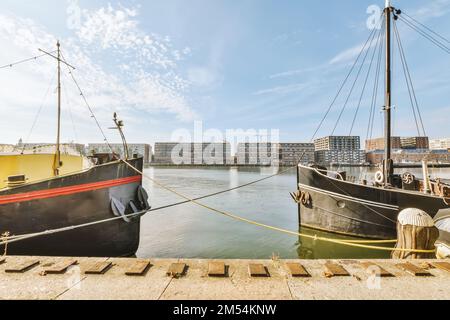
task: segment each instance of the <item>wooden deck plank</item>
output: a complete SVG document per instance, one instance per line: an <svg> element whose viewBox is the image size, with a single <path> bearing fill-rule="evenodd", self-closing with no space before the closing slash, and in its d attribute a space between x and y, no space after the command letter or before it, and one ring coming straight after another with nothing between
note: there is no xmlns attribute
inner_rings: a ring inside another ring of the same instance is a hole
<svg viewBox="0 0 450 320"><path fill-rule="evenodd" d="M64 274L67 270L70 267L77 264L78 262L77 260L71 259L72 260L67 260L60 262L57 263L52 266L45 268L44 271L45 274Z"/></svg>
<svg viewBox="0 0 450 320"><path fill-rule="evenodd" d="M417 277L428 277L433 275L426 270L422 268L417 267L417 266L410 263L403 263L401 264L397 264L397 267L410 274Z"/></svg>
<svg viewBox="0 0 450 320"><path fill-rule="evenodd" d="M350 274L344 267L339 264L335 263L328 262L324 265L325 269L325 275L328 277L345 277L350 276Z"/></svg>
<svg viewBox="0 0 450 320"><path fill-rule="evenodd" d="M133 264L125 273L128 276L142 276L147 272L151 265L150 261L146 260L141 260L143 261L138 261Z"/></svg>
<svg viewBox="0 0 450 320"><path fill-rule="evenodd" d="M24 273L35 267L40 264L40 261L38 260L29 260L12 266L7 268L5 271L7 273Z"/></svg>
<svg viewBox="0 0 450 320"><path fill-rule="evenodd" d="M251 277L270 277L267 267L262 264L249 264L249 273Z"/></svg>
<svg viewBox="0 0 450 320"><path fill-rule="evenodd" d="M112 266L112 262L111 262L105 261L107 262L99 262L95 263L88 268L85 272L85 274L96 275L101 275L106 273Z"/></svg>
<svg viewBox="0 0 450 320"><path fill-rule="evenodd" d="M377 274L375 275L382 277L395 277L395 275L391 273L377 264L372 262L363 262L359 264L366 270L370 269L371 268L375 268L372 270L376 270L377 272Z"/></svg>
<svg viewBox="0 0 450 320"><path fill-rule="evenodd" d="M292 277L311 277L310 273L308 272L304 266L299 263L288 263L286 264L290 272Z"/></svg>
<svg viewBox="0 0 450 320"><path fill-rule="evenodd" d="M167 272L167 275L174 278L178 278L184 276L186 272L187 266L185 263L172 263Z"/></svg>
<svg viewBox="0 0 450 320"><path fill-rule="evenodd" d="M450 272L450 263L448 262L433 262L432 265L437 268L445 271Z"/></svg>
<svg viewBox="0 0 450 320"><path fill-rule="evenodd" d="M210 262L209 265L208 269L208 273L209 277L226 277L226 267L225 263L221 262Z"/></svg>

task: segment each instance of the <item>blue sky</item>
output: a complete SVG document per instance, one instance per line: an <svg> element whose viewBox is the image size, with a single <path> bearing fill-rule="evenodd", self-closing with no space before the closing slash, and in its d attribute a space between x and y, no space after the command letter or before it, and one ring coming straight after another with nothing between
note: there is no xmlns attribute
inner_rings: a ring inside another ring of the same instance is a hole
<svg viewBox="0 0 450 320"><path fill-rule="evenodd" d="M56 39L60 39L67 59L78 68L74 73L111 141L119 140L114 132L108 130L114 110L125 120L128 140L135 142L169 141L172 133L179 128L193 129L195 120L203 121L204 129L280 129L281 141L308 141L338 89L360 47L371 33L366 24L370 14L366 12L370 5L384 6L384 1L349 0L343 1L195 0L109 1L3 0L0 4L0 65L38 54L37 48L54 49ZM48 142L54 140L55 125L55 63L50 59L45 59L0 71L0 98L2 143L15 143L20 137L31 142ZM448 117L450 110L450 57L398 22L428 135L434 138L450 136ZM66 73L63 77L63 140L86 143L103 140ZM397 0L393 4L450 38L450 0L415 1ZM394 103L395 135L417 135L402 72L396 69ZM336 133L346 135L355 112L360 91L357 87ZM366 94L354 133L365 138L368 124L370 94ZM345 98L343 94L318 135L330 135ZM382 133L381 113L377 111L374 136Z"/></svg>

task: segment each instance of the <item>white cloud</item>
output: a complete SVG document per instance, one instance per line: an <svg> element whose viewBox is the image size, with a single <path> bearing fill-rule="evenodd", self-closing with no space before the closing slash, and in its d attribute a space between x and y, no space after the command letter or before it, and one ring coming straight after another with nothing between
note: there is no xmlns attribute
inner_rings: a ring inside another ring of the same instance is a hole
<svg viewBox="0 0 450 320"><path fill-rule="evenodd" d="M207 67L193 67L188 70L188 80L194 85L200 87L209 87L217 83L219 80L217 75L218 73L214 71Z"/></svg>
<svg viewBox="0 0 450 320"><path fill-rule="evenodd" d="M254 95L276 94L287 94L300 91L308 87L310 85L302 83L297 83L299 84L294 84L290 85L273 87L268 89L260 90L254 93Z"/></svg>
<svg viewBox="0 0 450 320"><path fill-rule="evenodd" d="M436 17L440 17L450 13L450 0L436 0L434 1L427 1L427 5L418 9L414 12L412 14L414 18L419 19L425 20Z"/></svg>
<svg viewBox="0 0 450 320"><path fill-rule="evenodd" d="M197 116L190 106L188 95L190 83L179 75L177 63L190 54L190 48L174 49L170 38L154 34L149 34L140 29L137 19L138 9L116 8L110 6L93 11L83 10L82 21L74 35L61 40L63 53L68 61L77 67L74 73L99 118L110 120L113 111L120 111L124 113L123 117L134 111L172 114L180 121L191 121ZM56 69L55 61L48 57L10 69L0 70L0 82L5 84L0 87L0 107L5 108L20 108L21 111L29 109L29 115L34 115ZM9 49L0 51L0 65L39 54L38 48L49 50L55 49L56 37L42 26L32 20L10 15L0 14L0 47ZM63 78L63 84L67 86L62 96L73 103L74 112L79 120L90 121L86 109L67 74ZM49 97L47 104L55 104ZM53 86L50 95L55 95Z"/></svg>
<svg viewBox="0 0 450 320"><path fill-rule="evenodd" d="M330 60L329 64L336 64L340 63L347 62L357 57L359 53L360 53L364 46L364 44L361 44L345 50L340 53ZM367 45L366 47L365 51L366 49L367 51Z"/></svg>

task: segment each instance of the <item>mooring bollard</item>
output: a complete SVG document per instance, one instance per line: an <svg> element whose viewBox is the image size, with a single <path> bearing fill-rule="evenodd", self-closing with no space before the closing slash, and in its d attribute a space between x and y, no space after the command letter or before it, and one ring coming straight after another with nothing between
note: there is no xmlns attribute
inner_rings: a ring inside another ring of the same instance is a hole
<svg viewBox="0 0 450 320"><path fill-rule="evenodd" d="M422 253L403 251L406 250L435 250L435 244L439 236L439 231L436 227L432 218L425 212L419 209L409 208L402 211L398 216L397 231L398 239L396 247L398 249L402 249L402 251L394 251L392 255L392 259L431 259L435 258L435 253Z"/></svg>

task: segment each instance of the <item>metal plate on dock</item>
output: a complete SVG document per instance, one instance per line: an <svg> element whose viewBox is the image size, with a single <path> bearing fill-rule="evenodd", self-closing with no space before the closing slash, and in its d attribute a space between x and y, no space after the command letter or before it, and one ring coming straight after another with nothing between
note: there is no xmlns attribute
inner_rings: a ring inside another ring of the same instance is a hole
<svg viewBox="0 0 450 320"><path fill-rule="evenodd" d="M101 275L106 273L112 266L112 262L98 262L94 264L85 271L85 274L96 275Z"/></svg>
<svg viewBox="0 0 450 320"><path fill-rule="evenodd" d="M208 273L209 277L226 277L226 267L225 263L221 262L210 262L209 265L208 269Z"/></svg>
<svg viewBox="0 0 450 320"><path fill-rule="evenodd" d="M395 277L393 274L376 264L371 262L363 262L359 264L367 271L372 271L376 276L383 277Z"/></svg>
<svg viewBox="0 0 450 320"><path fill-rule="evenodd" d="M7 273L24 273L29 270L33 268L38 265L39 265L40 261L36 260L30 260L18 264L11 267L9 267L4 271Z"/></svg>
<svg viewBox="0 0 450 320"><path fill-rule="evenodd" d="M342 266L340 264L332 263L329 262L325 264L325 276L330 277L345 277L350 276L349 272Z"/></svg>
<svg viewBox="0 0 450 320"><path fill-rule="evenodd" d="M311 276L304 266L299 263L288 263L286 264L290 272L292 277L311 277Z"/></svg>
<svg viewBox="0 0 450 320"><path fill-rule="evenodd" d="M144 261L146 260L142 261L138 261L133 264L125 273L128 276L142 276L147 272L150 267L151 266L150 261Z"/></svg>
<svg viewBox="0 0 450 320"><path fill-rule="evenodd" d="M78 261L76 260L67 260L55 264L49 267L44 269L44 273L47 274L64 274L67 270L70 267L78 263Z"/></svg>
<svg viewBox="0 0 450 320"><path fill-rule="evenodd" d="M249 273L251 277L270 277L270 275L267 268L262 264L249 264Z"/></svg>
<svg viewBox="0 0 450 320"><path fill-rule="evenodd" d="M446 262L436 262L432 263L433 266L437 268L445 271L450 272L450 263Z"/></svg>
<svg viewBox="0 0 450 320"><path fill-rule="evenodd" d="M187 266L186 264L182 263L173 263L169 268L167 275L174 278L178 278L184 276L186 272Z"/></svg>
<svg viewBox="0 0 450 320"><path fill-rule="evenodd" d="M402 264L398 264L397 267L410 274L417 277L428 277L433 275L426 270L422 268L420 268L410 263L404 263Z"/></svg>

